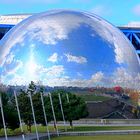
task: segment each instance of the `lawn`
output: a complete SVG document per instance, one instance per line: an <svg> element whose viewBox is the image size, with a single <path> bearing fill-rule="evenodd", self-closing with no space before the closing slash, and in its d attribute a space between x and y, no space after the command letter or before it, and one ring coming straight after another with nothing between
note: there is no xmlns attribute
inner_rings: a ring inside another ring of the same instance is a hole
<svg viewBox="0 0 140 140"><path fill-rule="evenodd" d="M69 136L71 137L68 136L64 137L60 137L52 138L52 140L139 140L140 139L140 135L103 135L101 136Z"/></svg>
<svg viewBox="0 0 140 140"><path fill-rule="evenodd" d="M76 126L72 128L68 127L67 126L67 131L78 131L76 132L81 131L98 131L109 130L107 131L112 130L140 130L140 126ZM9 129L6 131L8 131L8 135L16 135L20 134L20 130L19 128L15 130L14 131ZM45 133L46 131L46 127L44 126L38 126L38 132L41 133ZM54 126L49 126L49 130L52 132L54 132L55 131L53 127ZM64 127L62 126L60 126L58 127L59 131L64 131ZM0 131L0 136L4 135L4 131L2 128ZM27 128L28 127L24 126L24 132L27 133L28 133ZM35 128L36 127L32 126L32 132L35 133Z"/></svg>
<svg viewBox="0 0 140 140"><path fill-rule="evenodd" d="M67 131L71 132L69 131L78 131L76 132L81 131L98 131L109 130L107 131L112 130L140 130L140 126L76 126L72 128L71 129L68 125L67 130ZM46 132L46 127L44 126L38 126L38 131L44 133L42 132ZM59 131L64 131L64 127L62 126L60 126L58 127ZM49 126L49 130L51 131L55 131L53 127L54 126ZM35 128L33 125L32 130L32 132L35 132ZM27 132L27 130L25 126L24 127L25 132Z"/></svg>
<svg viewBox="0 0 140 140"><path fill-rule="evenodd" d="M110 99L111 97L104 96L100 95L92 94L77 94L84 99L86 101L105 101Z"/></svg>
<svg viewBox="0 0 140 140"><path fill-rule="evenodd" d="M112 130L140 130L140 126L77 126L75 127L73 129L69 128L68 127L68 131L98 131L109 130L107 131Z"/></svg>

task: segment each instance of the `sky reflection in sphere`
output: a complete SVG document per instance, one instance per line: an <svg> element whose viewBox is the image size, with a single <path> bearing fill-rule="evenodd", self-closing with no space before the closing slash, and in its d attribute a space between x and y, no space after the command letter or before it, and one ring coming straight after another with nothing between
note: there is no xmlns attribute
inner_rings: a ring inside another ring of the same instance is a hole
<svg viewBox="0 0 140 140"><path fill-rule="evenodd" d="M138 88L140 81L140 65L136 54L134 49L126 38L118 29L99 17L95 15L84 12L71 11L67 10L56 10L37 14L23 21L16 26L4 37L0 43L0 79L3 84L8 84L12 85L15 83L22 85L30 83L30 81L42 81L44 85L55 86L70 86L87 87L102 86L109 87L119 85L119 86L132 87Z"/></svg>

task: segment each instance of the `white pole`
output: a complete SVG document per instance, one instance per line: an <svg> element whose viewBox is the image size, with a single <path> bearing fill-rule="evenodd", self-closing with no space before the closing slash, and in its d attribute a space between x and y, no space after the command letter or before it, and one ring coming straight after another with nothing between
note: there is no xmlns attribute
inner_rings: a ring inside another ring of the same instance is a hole
<svg viewBox="0 0 140 140"><path fill-rule="evenodd" d="M18 101L16 92L15 91L14 89L14 94L15 98L16 106L18 114L19 121L20 123L20 127L22 134L22 139L25 140L24 131L23 130L23 126L21 120L21 115L20 114Z"/></svg>
<svg viewBox="0 0 140 140"><path fill-rule="evenodd" d="M69 96L67 92L66 95L67 100L68 104L70 101L69 100Z"/></svg>
<svg viewBox="0 0 140 140"><path fill-rule="evenodd" d="M31 91L29 91L29 97L31 105L31 106L33 117L35 127L37 140L39 140L38 130L37 127L35 115L34 110L32 98Z"/></svg>
<svg viewBox="0 0 140 140"><path fill-rule="evenodd" d="M58 127L57 128L56 118L54 110L53 102L52 101L52 97L50 93L49 94L51 104L52 112L53 113L54 123L56 127L57 136L59 136Z"/></svg>
<svg viewBox="0 0 140 140"><path fill-rule="evenodd" d="M47 118L45 109L44 104L43 94L42 96L43 93L40 93L41 95L41 100L43 109L44 117L47 129L48 137L49 140L50 140L50 135L49 131Z"/></svg>
<svg viewBox="0 0 140 140"><path fill-rule="evenodd" d="M1 95L0 93L0 102L1 112L3 124L4 128L5 136L5 140L8 140L6 127L4 115L2 102Z"/></svg>
<svg viewBox="0 0 140 140"><path fill-rule="evenodd" d="M61 97L60 93L58 93L59 101L61 109L62 116L64 124L65 130L66 131L67 131L65 118L63 109Z"/></svg>

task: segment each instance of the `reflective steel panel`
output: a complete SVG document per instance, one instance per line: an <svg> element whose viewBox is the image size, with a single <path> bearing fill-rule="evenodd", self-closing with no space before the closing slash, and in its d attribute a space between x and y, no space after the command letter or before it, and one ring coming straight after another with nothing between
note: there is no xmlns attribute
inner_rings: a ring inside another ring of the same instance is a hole
<svg viewBox="0 0 140 140"><path fill-rule="evenodd" d="M115 27L103 19L93 14L83 12L67 10L56 10L37 14L26 19L10 30L0 43L0 78L2 83L11 85L15 84L22 85L30 83L30 81L42 81L44 85L53 86L66 86L89 87L99 86L110 87L118 85L120 86L132 88L138 88L140 83L140 64L138 58L134 49L129 42L125 36Z"/></svg>

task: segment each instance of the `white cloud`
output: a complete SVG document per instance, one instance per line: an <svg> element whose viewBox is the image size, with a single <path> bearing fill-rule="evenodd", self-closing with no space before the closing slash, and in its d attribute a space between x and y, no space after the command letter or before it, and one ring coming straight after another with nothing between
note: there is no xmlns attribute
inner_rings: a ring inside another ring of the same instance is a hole
<svg viewBox="0 0 140 140"><path fill-rule="evenodd" d="M133 75L127 71L127 70L122 67L121 69L121 67L116 70L113 75L107 76L105 76L103 72L99 71L99 72L93 74L89 79L81 78L81 74L79 78L72 78L65 75L63 74L65 73L64 68L62 65L55 65L51 67L49 67L37 66L36 73L35 73L37 76L35 80L34 78L34 82L39 82L37 81L42 80L44 85L55 86L71 86L76 87L74 86L81 87L89 87L102 86L107 87L120 86L124 87L140 89L140 73ZM27 79L25 75L24 74L19 75L15 73L14 73L18 68L16 69L11 70L13 71L9 71L9 74L13 74L13 79L7 81L6 84L12 84L18 83L19 85L31 83L30 82L31 79ZM7 75L3 76L2 74L1 77L1 81L4 83L5 80ZM44 77L41 79L39 78Z"/></svg>
<svg viewBox="0 0 140 140"><path fill-rule="evenodd" d="M7 81L7 84L12 85L27 85L32 81L28 81L27 82L26 77L19 75L15 74L13 78L13 79Z"/></svg>
<svg viewBox="0 0 140 140"><path fill-rule="evenodd" d="M10 32L6 34L8 35L4 38L7 40L3 45L3 41L6 41L4 40L2 41L1 39L0 44L0 67L2 67L5 62L7 57L8 57L9 54L10 56L11 50L11 49L15 44L20 43L21 45L22 46L24 38L21 36L24 36L24 33L22 33L19 35L15 34L15 31L13 31L13 33L15 37L14 40L11 35L10 37ZM18 26L17 29L18 31Z"/></svg>
<svg viewBox="0 0 140 140"><path fill-rule="evenodd" d="M99 21L99 16L92 21L91 25L93 28L98 34L102 39L108 43L108 47L109 47L114 50L115 55L115 59L117 63L121 64L123 63L128 65L129 69L135 68L139 68L138 67L139 63L137 57L136 59L136 54L134 49L131 45L129 41L123 34L121 31L114 27L109 23L100 19ZM138 73L138 69L136 70ZM93 18L92 15L91 18ZM96 26L96 30L95 28Z"/></svg>
<svg viewBox="0 0 140 140"><path fill-rule="evenodd" d="M5 80L6 82L6 84L10 84L13 85L17 83L19 84L17 85L26 85L30 83L32 81L37 82L41 80L42 80L44 84L46 84L45 81L46 78L46 81L56 81L53 79L59 79L59 77L63 77L64 71L64 67L61 65L55 65L51 67L45 67L37 65L36 66L36 71L34 72L34 76L30 76L28 72L27 73L23 73L20 75L15 72L20 68L21 68L20 64L18 65L16 65L18 66L13 68L15 69L10 69L10 70L6 72L8 73L4 75L0 75L2 78L3 79L2 82L5 83ZM9 74L10 74L14 77L12 79L8 79L8 80L7 82L6 79ZM59 82L58 80L57 82Z"/></svg>
<svg viewBox="0 0 140 140"><path fill-rule="evenodd" d="M36 73L38 76L43 75L45 75L42 77L58 77L63 75L64 71L64 66L62 65L54 65L51 67L37 66Z"/></svg>
<svg viewBox="0 0 140 140"><path fill-rule="evenodd" d="M8 64L12 63L13 59L14 61L14 57L13 53L11 53L7 56L6 61L5 63Z"/></svg>
<svg viewBox="0 0 140 140"><path fill-rule="evenodd" d="M101 72L99 72L95 73L94 75L92 75L90 79L82 79L84 78L80 79L81 78L77 79L72 79L69 77L65 76L61 77L57 77L52 79L49 78L49 79L44 80L44 83L50 86L55 86L53 85L58 86L71 86L76 87L74 86L81 87L91 87L99 85L101 86L105 84L104 81L105 77L102 75L105 75Z"/></svg>
<svg viewBox="0 0 140 140"><path fill-rule="evenodd" d="M64 72L64 67L61 65L55 65L47 69L46 70L46 75L52 77L57 77L61 76Z"/></svg>
<svg viewBox="0 0 140 140"><path fill-rule="evenodd" d="M75 29L79 26L82 21L82 18L74 16L70 14L66 14L68 15L66 16L62 14L63 15L56 14L58 15L54 15L51 17L48 16L46 19L45 17L48 13L44 14L43 13L39 20L38 19L34 20L27 28L28 33L32 40L34 39L38 39L36 40L43 42L45 44L50 44L54 45L56 44L58 40L63 40L68 38L68 36L69 32L73 29ZM56 13L52 11L51 14Z"/></svg>
<svg viewBox="0 0 140 140"><path fill-rule="evenodd" d="M133 13L138 16L140 16L140 4L136 5L133 9Z"/></svg>
<svg viewBox="0 0 140 140"><path fill-rule="evenodd" d="M85 57L81 56L76 56L68 54L65 54L66 58L67 56L67 61L70 62L75 62L80 64L85 63L87 63L87 59Z"/></svg>
<svg viewBox="0 0 140 140"><path fill-rule="evenodd" d="M5 38L6 39L0 42L0 66L2 66L6 59L7 55L9 55L11 48L15 46L18 42L19 43L18 46L22 48L22 44L25 44L25 37L33 41L35 40L36 42L38 41L48 45L54 45L56 44L58 40L63 40L68 38L68 35L71 30L77 28L83 20L82 18L78 16L74 16L70 14L67 14L66 16L62 14L60 16L59 14L51 16L52 17L46 16L49 14L47 13L43 13L38 19L38 16L30 18L30 20L28 20L24 21L14 28L11 31ZM50 12L50 14L56 13L55 12L55 11ZM21 26L22 28L24 30L21 30Z"/></svg>
<svg viewBox="0 0 140 140"><path fill-rule="evenodd" d="M12 75L16 73L23 65L22 61L18 60L14 60L10 65L6 65L5 68L5 72L4 70L5 75Z"/></svg>
<svg viewBox="0 0 140 140"><path fill-rule="evenodd" d="M104 76L105 75L101 72L97 72L96 74L92 75L91 80L95 83L97 83L103 80Z"/></svg>
<svg viewBox="0 0 140 140"><path fill-rule="evenodd" d="M114 84L124 87L133 88L140 89L140 73L137 73L133 74L128 71L124 68L121 68L121 67L117 69L114 73L113 80Z"/></svg>
<svg viewBox="0 0 140 140"><path fill-rule="evenodd" d="M71 86L76 87L74 86L81 87L91 87L100 86L109 87L120 86L124 87L140 89L140 73L134 76L130 75L124 68L119 68L113 73L115 74L109 77L106 77L102 72L98 72L92 75L90 79L83 79L85 78L79 79L71 79L71 78L66 76L53 78L54 79L48 78L44 79L44 84L51 86Z"/></svg>
<svg viewBox="0 0 140 140"><path fill-rule="evenodd" d="M63 78L56 78L52 80L53 79L49 79L47 82L48 85L51 86L55 86L53 85L58 86L71 86L76 87L74 86L80 87L84 87L88 86L87 83L87 81L86 80L76 79L72 79L65 77L61 77Z"/></svg>
<svg viewBox="0 0 140 140"><path fill-rule="evenodd" d="M125 62L124 61L124 60L126 56L124 55L125 51L124 53L123 48L119 47L117 43L114 43L114 44L116 47L114 51L115 51L116 57L115 55L116 61L116 62L120 64Z"/></svg>
<svg viewBox="0 0 140 140"><path fill-rule="evenodd" d="M53 53L48 59L48 61L53 62L57 62L58 60L58 54L57 53Z"/></svg>

